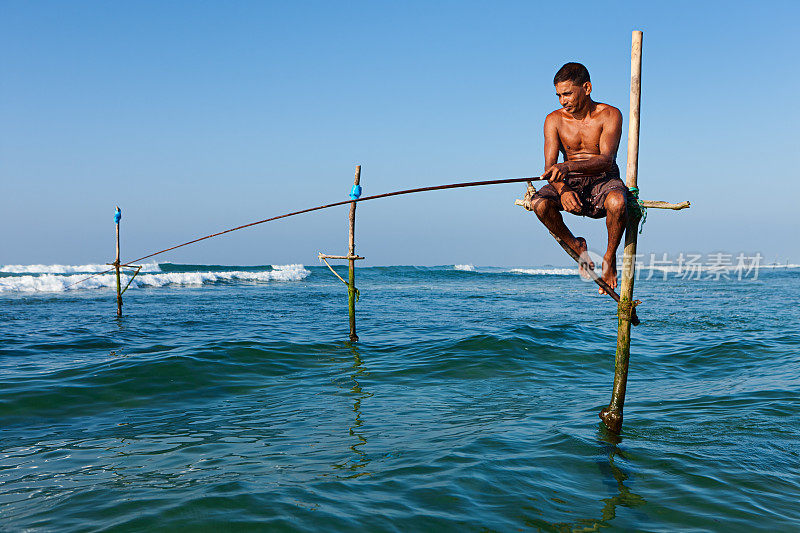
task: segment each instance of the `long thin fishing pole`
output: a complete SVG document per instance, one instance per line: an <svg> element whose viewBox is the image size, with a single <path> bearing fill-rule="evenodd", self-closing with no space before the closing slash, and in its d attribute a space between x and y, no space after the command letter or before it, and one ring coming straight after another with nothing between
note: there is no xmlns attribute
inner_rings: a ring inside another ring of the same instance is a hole
<svg viewBox="0 0 800 533"><path fill-rule="evenodd" d="M422 192L469 187L504 184L542 180L542 177L522 177L518 178L511 178L459 183L425 187L390 192L365 197L354 200L350 199L318 206L280 215L246 224L194 239L126 262L123 266L129 266L134 263L195 243L242 229L272 221L297 215L329 208L359 202L400 195ZM113 268L106 271L97 273L66 286L65 288L78 284L95 276L110 272Z"/></svg>
<svg viewBox="0 0 800 533"><path fill-rule="evenodd" d="M543 179L539 177L527 177L523 178L513 178L451 184L410 189L368 196L354 200L346 200L305 209L265 219L228 229L223 231L208 235L152 253L125 263L127 265L148 259L154 256L204 240L223 235L227 233L272 221L297 215L333 207L382 198L406 194L448 189L511 183L538 180Z"/></svg>

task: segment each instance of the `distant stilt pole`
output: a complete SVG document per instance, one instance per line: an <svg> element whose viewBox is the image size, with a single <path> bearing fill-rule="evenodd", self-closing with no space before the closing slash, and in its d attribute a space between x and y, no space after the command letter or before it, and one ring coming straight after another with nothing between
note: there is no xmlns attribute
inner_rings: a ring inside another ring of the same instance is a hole
<svg viewBox="0 0 800 533"><path fill-rule="evenodd" d="M355 271L354 267L355 261L355 222L356 202L354 201L350 205L349 222L349 249L348 253L349 257L348 286L348 303L350 334L350 341L354 342L358 341L358 337L356 333L355 310L356 295L355 278ZM355 171L354 186L360 186L360 180L361 166L357 165Z"/></svg>
<svg viewBox="0 0 800 533"><path fill-rule="evenodd" d="M350 328L349 337L351 342L357 342L359 339L356 333L355 306L359 293L355 286L355 261L365 259L355 254L355 224L356 200L360 198L361 192L360 182L361 166L356 166L354 184L350 193L351 201L349 216L349 241L348 254L345 256L322 254L321 251L318 255L319 259L325 263L334 275L342 281L348 287L348 301L349 323ZM331 266L328 262L328 259L347 259L349 264L348 273L348 281L345 281Z"/></svg>
<svg viewBox="0 0 800 533"><path fill-rule="evenodd" d="M630 354L631 319L635 305L633 298L636 250L637 246L637 230L639 217L629 211L625 235L624 255L621 280L620 299L618 306L618 334L615 361L615 372L612 396L609 406L601 410L599 415L608 429L615 433L620 433L623 421L623 406L625 398ZM632 36L630 106L626 183L628 187L637 187L641 92L642 31L634 31Z"/></svg>
<svg viewBox="0 0 800 533"><path fill-rule="evenodd" d="M117 303L117 316L122 317L122 295L120 275L120 231L121 209L116 205L115 217L116 233L116 253L114 265L115 269L116 279Z"/></svg>

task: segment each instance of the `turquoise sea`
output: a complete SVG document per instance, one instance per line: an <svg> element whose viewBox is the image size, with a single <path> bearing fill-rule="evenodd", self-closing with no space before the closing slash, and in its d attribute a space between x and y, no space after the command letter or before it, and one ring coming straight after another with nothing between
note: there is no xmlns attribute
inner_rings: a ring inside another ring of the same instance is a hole
<svg viewBox="0 0 800 533"><path fill-rule="evenodd" d="M367 267L357 269L359 343L347 343L346 288L323 266L241 266L149 264L125 295L124 318L116 319L111 276L100 276L77 288L65 286L102 265L6 265L0 272L0 531L650 531L800 531L800 272L797 267L765 269L745 279L705 274L687 280L673 272L644 272L636 287L642 324L634 329L624 428L619 438L604 430L597 414L610 400L616 329L615 304L578 278L571 267L485 268L468 265Z"/></svg>

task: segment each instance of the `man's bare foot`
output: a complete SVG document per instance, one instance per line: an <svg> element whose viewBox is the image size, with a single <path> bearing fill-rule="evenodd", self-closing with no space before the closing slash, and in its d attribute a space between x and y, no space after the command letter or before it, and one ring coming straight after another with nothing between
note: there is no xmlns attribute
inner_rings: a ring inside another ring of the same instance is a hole
<svg viewBox="0 0 800 533"><path fill-rule="evenodd" d="M609 255L607 253L604 257L602 271L602 278L611 288L615 289L617 286L617 279L616 256L615 254ZM598 290L599 294L607 294L601 286Z"/></svg>
<svg viewBox="0 0 800 533"><path fill-rule="evenodd" d="M576 245L573 249L578 255L580 257L579 268L579 274L583 277L588 277L588 269L594 270L595 266L588 253L587 241L582 237L575 237Z"/></svg>

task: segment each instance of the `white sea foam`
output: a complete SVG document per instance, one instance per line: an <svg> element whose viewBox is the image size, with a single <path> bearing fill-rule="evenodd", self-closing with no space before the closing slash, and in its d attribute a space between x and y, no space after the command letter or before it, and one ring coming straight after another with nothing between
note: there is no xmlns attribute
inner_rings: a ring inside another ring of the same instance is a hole
<svg viewBox="0 0 800 533"><path fill-rule="evenodd" d="M311 272L305 268L303 264L292 264L288 265L270 265L274 269L270 273L273 277L270 279L281 281L298 281L307 277Z"/></svg>
<svg viewBox="0 0 800 533"><path fill-rule="evenodd" d="M471 264L457 264L453 266L455 270L462 271L474 272L475 270L475 266Z"/></svg>
<svg viewBox="0 0 800 533"><path fill-rule="evenodd" d="M515 268L510 270L510 272L514 273L530 275L574 275L578 274L578 268Z"/></svg>
<svg viewBox="0 0 800 533"><path fill-rule="evenodd" d="M103 264L69 265L52 264L52 265L34 264L36 265L8 265L0 266L0 273L21 273L58 274L81 273L91 273L102 272L109 269L111 265ZM161 272L158 263L148 263L143 265L142 272Z"/></svg>
<svg viewBox="0 0 800 533"><path fill-rule="evenodd" d="M636 270L649 270L661 272L681 274L695 272L712 272L723 271L731 273L754 271L764 269L776 270L785 269L797 269L800 265L789 264L755 265L746 264L739 265L735 264L729 265L699 264L665 265L653 265L637 263Z"/></svg>
<svg viewBox="0 0 800 533"><path fill-rule="evenodd" d="M139 274L132 283L131 287L161 287L169 285L200 285L227 282L245 281L254 282L279 281L297 281L305 278L311 273L302 264L292 265L273 265L273 270L253 272L247 271L187 272L166 272ZM105 274L94 276L76 285L71 285L87 277L83 274L64 275L45 274L37 276L29 275L0 277L0 293L7 292L57 292L115 287L116 279L114 274ZM127 284L128 276L123 276L123 284Z"/></svg>
<svg viewBox="0 0 800 533"><path fill-rule="evenodd" d="M759 268L780 269L780 268L791 269L795 269L800 268L800 264L792 264L786 263L784 264L772 264L760 265Z"/></svg>

